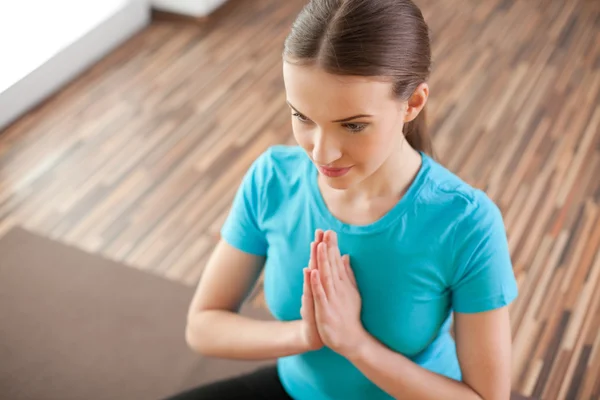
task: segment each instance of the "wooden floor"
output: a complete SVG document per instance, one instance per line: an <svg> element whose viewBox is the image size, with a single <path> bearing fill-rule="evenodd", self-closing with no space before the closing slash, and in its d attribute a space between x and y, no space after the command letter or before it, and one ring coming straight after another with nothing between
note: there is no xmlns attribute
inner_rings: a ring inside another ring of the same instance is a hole
<svg viewBox="0 0 600 400"><path fill-rule="evenodd" d="M0 234L16 224L103 255L192 285L197 281L241 177L252 160L271 144L291 141L289 114L285 105L281 71L281 44L302 1L257 0L232 2L201 26L169 22L155 22L50 100L0 134ZM514 339L514 389L544 399L600 399L600 2L591 0L420 0L420 4L432 30L435 64L431 82L429 116L437 153L443 163L473 185L485 189L503 210L521 295L512 308Z"/></svg>

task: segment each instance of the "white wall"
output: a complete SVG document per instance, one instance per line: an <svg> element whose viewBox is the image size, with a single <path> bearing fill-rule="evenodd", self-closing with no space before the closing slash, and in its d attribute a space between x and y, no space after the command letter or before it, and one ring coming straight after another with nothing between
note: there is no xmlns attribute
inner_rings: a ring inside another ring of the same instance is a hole
<svg viewBox="0 0 600 400"><path fill-rule="evenodd" d="M228 0L151 0L152 7L159 10L177 13L197 17L207 16L227 1ZM235 1L252 1L250 0L232 0Z"/></svg>
<svg viewBox="0 0 600 400"><path fill-rule="evenodd" d="M6 0L0 2L0 48L2 56L2 63L0 71L0 92L4 91L13 84L27 75L48 60L96 27L122 7L126 0L102 0L92 1L70 0Z"/></svg>
<svg viewBox="0 0 600 400"><path fill-rule="evenodd" d="M145 0L0 0L0 130L93 64L149 22L149 6Z"/></svg>

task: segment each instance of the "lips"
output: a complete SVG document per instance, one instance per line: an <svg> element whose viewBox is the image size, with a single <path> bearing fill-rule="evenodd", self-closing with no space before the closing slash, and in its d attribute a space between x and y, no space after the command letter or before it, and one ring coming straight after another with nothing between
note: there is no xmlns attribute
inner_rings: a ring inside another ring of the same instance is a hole
<svg viewBox="0 0 600 400"><path fill-rule="evenodd" d="M336 168L331 168L327 167L319 166L319 169L322 174L329 177L340 177L345 175L349 172L352 167Z"/></svg>

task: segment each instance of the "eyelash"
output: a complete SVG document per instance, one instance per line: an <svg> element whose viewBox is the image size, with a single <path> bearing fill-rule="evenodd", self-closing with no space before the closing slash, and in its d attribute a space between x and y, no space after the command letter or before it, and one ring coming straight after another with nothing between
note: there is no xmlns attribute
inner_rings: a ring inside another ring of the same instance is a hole
<svg viewBox="0 0 600 400"><path fill-rule="evenodd" d="M367 124L362 123L347 123L342 125L352 133L358 133L362 131L366 128ZM303 123L307 123L311 120L309 120L303 115L295 111L292 115L296 118L297 118L299 122ZM350 128L352 126L355 128Z"/></svg>

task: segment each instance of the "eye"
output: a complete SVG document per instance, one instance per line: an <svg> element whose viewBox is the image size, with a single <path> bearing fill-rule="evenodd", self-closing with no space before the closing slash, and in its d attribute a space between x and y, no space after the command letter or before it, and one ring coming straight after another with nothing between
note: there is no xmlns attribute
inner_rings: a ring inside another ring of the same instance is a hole
<svg viewBox="0 0 600 400"><path fill-rule="evenodd" d="M306 123L310 120L303 115L297 112L294 112L292 115L297 118L300 122Z"/></svg>
<svg viewBox="0 0 600 400"><path fill-rule="evenodd" d="M342 125L351 132L353 133L357 133L360 132L366 128L367 124L361 123L347 123Z"/></svg>

